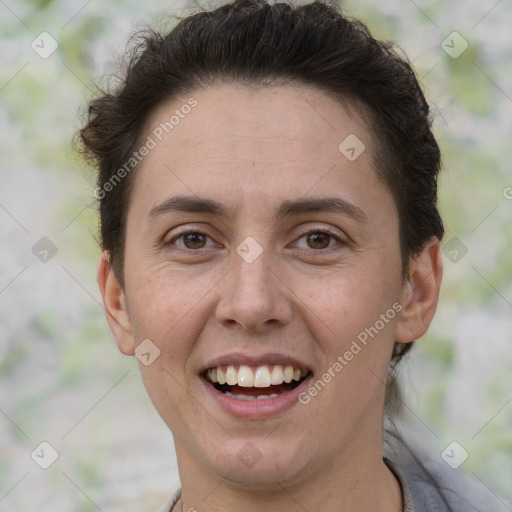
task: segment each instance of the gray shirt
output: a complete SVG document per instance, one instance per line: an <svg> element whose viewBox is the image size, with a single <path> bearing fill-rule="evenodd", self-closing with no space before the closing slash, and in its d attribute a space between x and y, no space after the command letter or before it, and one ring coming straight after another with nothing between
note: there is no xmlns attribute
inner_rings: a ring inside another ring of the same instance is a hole
<svg viewBox="0 0 512 512"><path fill-rule="evenodd" d="M407 459L403 460L393 460L385 459L388 465L398 478L401 484L404 498L404 512L512 512L512 504L477 479L464 472L461 468L454 470L443 462L434 460L422 461Z"/></svg>

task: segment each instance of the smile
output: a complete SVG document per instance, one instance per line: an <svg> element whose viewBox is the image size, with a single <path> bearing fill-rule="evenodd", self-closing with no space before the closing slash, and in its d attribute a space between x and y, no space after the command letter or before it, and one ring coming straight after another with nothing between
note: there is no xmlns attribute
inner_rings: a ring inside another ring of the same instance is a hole
<svg viewBox="0 0 512 512"><path fill-rule="evenodd" d="M287 365L273 364L275 365L261 365L256 367L244 365L235 365L219 366L207 369L204 374L205 380L211 384L216 390L233 399L246 401L265 400L276 398L297 388L306 378L310 374L310 370Z"/></svg>

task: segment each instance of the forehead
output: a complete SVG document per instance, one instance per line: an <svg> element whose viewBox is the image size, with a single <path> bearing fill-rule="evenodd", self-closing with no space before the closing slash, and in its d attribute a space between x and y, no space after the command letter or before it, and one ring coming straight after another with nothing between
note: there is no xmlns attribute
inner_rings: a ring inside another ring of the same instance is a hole
<svg viewBox="0 0 512 512"><path fill-rule="evenodd" d="M308 195L332 195L333 190L341 192L345 189L365 202L371 199L370 187L382 189L379 194L388 193L374 169L373 142L362 105L350 100L343 102L317 89L300 85L265 86L258 88L232 84L219 84L160 105L149 117L142 140L151 137L155 142L155 146L144 159L136 179L153 198L153 204L173 194L192 194L239 201L258 201L261 210L264 203Z"/></svg>
<svg viewBox="0 0 512 512"><path fill-rule="evenodd" d="M339 156L338 144L348 135L357 133L360 139L364 139L367 147L372 143L364 117L365 109L358 100L347 99L343 103L322 91L299 84L255 87L228 83L222 83L159 106L150 116L146 131L159 133L163 143L175 141L186 142L187 156L192 161L202 157L217 158L228 154L234 158L247 159L246 150L258 146L259 159L271 160L275 150L286 148L300 157L328 161ZM187 103L192 95L198 103L189 113L174 119L178 124L169 127L170 113L179 114L182 109L188 112ZM181 160L186 155L179 150L177 156Z"/></svg>

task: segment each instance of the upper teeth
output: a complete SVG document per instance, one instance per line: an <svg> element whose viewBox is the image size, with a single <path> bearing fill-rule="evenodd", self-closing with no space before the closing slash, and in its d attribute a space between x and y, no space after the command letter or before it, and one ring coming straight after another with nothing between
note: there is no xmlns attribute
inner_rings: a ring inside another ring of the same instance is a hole
<svg viewBox="0 0 512 512"><path fill-rule="evenodd" d="M214 383L233 385L237 385L243 387L268 387L285 383L289 383L293 380L298 381L310 371L290 366L276 365L272 365L272 369L267 365L259 366L254 368L244 365L229 365L224 369L220 366L206 370L206 375L209 380Z"/></svg>

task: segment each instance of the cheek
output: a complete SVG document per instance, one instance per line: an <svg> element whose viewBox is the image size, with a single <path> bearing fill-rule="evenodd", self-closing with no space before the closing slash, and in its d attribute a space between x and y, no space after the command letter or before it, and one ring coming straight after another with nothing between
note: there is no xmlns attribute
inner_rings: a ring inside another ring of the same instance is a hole
<svg viewBox="0 0 512 512"><path fill-rule="evenodd" d="M379 403L385 390L385 385L392 349L394 343L393 334L396 321L396 310L392 308L396 301L396 295L392 290L398 288L395 281L391 286L389 275L384 272L361 274L352 271L343 278L333 279L320 295L308 304L308 326L321 351L322 368L306 392L305 400L310 400L317 411L331 411L325 418L321 412L318 417L324 417L325 428L332 429L334 436L341 435L344 431L339 424L340 418L355 420L363 415L365 410L372 404ZM350 420L344 427L349 428Z"/></svg>
<svg viewBox="0 0 512 512"><path fill-rule="evenodd" d="M320 292L316 295L309 293L307 307L304 314L308 315L308 326L320 349L322 356L322 369L316 379L325 378L329 383L324 391L317 391L324 388L321 384L311 391L318 403L318 407L337 411L341 414L347 414L347 406L357 416L373 399L378 394L383 393L394 340L393 336L396 319L396 312L392 305L396 303L400 280L400 265L391 265L389 258L387 265L361 265L361 267L341 270L324 282Z"/></svg>
<svg viewBox="0 0 512 512"><path fill-rule="evenodd" d="M367 327L372 326L392 305L398 299L400 288L400 269L398 265L386 264L368 265L361 261L360 265L338 269L320 280L312 279L302 280L299 275L289 281L296 295L303 300L301 308L310 319L310 323L318 328L318 339L326 338L334 341L334 348L352 338Z"/></svg>
<svg viewBox="0 0 512 512"><path fill-rule="evenodd" d="M189 345L201 328L201 323L197 318L200 313L208 292L214 285L213 280L199 277L193 278L186 272L172 271L160 269L155 269L145 272L139 269L136 274L134 270L127 281L127 290L132 326L136 342L146 338L151 339L160 349L164 353L172 353L172 360L178 360L190 349Z"/></svg>
<svg viewBox="0 0 512 512"><path fill-rule="evenodd" d="M206 320L205 307L208 298L209 280L197 277L193 278L185 272L172 272L161 269L144 272L139 269L137 276L133 271L127 281L128 300L133 333L137 343L149 338L158 348L160 354L149 366L139 364L142 380L150 398L166 423L178 431L182 426L178 418L187 417L191 414L198 415L194 404L183 390L189 388L195 342L200 336Z"/></svg>

